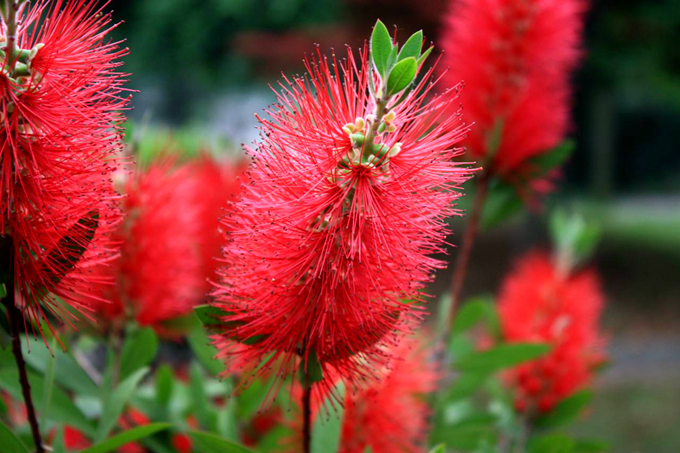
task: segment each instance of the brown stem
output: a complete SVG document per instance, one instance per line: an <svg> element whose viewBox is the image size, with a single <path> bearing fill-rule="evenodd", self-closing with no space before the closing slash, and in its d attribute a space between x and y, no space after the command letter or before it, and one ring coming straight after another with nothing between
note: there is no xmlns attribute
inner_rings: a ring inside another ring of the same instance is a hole
<svg viewBox="0 0 680 453"><path fill-rule="evenodd" d="M27 415L36 448L36 453L44 453L45 451L33 402L25 362L23 356L20 337L21 327L23 317L21 312L16 306L15 301L14 266L14 257L12 241L8 235L2 237L6 259L8 279L6 283L7 295L3 300L7 313L7 316L10 328L10 334L12 345L12 351L14 355L19 374L19 379L25 404L27 411Z"/></svg>
<svg viewBox="0 0 680 453"><path fill-rule="evenodd" d="M305 373L303 394L302 397L303 421L303 453L311 453L311 387L308 375Z"/></svg>
<svg viewBox="0 0 680 453"><path fill-rule="evenodd" d="M445 330L443 337L446 340L450 334L460 302L463 287L467 272L472 250L478 233L481 217L488 192L489 179L488 174L484 173L477 178L477 184L476 191L472 206L470 210L467 224L455 264L450 288L451 304Z"/></svg>

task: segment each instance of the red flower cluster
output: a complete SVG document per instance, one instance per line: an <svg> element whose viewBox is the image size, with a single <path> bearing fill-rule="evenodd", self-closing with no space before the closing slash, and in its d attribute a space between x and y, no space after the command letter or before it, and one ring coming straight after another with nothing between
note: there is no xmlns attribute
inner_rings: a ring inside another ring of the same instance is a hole
<svg viewBox="0 0 680 453"><path fill-rule="evenodd" d="M444 252L444 241L448 232L444 219L458 212L452 207L459 194L459 185L470 176L471 170L451 160L460 153L454 148L466 131L457 115L448 115L458 101L455 89L431 97L430 71L412 92L398 96L389 116L390 128L376 139L376 146L385 151L360 161L353 147L352 133L370 123L377 104L369 92L369 79L379 82L370 67L365 50L356 58L350 50L345 61L323 58L307 62L308 76L283 79L277 104L267 111L271 119L261 119L262 138L256 149L247 149L254 159L249 172L250 181L234 212L224 222L229 232L220 282L215 291L214 306L223 310L224 332L213 339L227 365L227 372L245 368L267 358L258 371L276 367L279 377L295 372L298 354L303 354L306 364L312 350L326 373L329 366L346 379L369 377L387 355L385 345L398 341L398 332L410 330L407 322L419 313L423 287L444 263L427 255Z"/></svg>
<svg viewBox="0 0 680 453"><path fill-rule="evenodd" d="M509 381L516 389L516 405L518 410L538 410L546 413L557 403L588 383L595 367L601 363L604 357L603 347L604 341L599 329L599 320L604 303L597 275L590 269L570 275L562 275L546 254L532 253L520 260L515 270L506 279L499 295L499 311L504 339L509 342L540 342L550 344L553 349L546 357L519 366L510 372Z"/></svg>
<svg viewBox="0 0 680 453"><path fill-rule="evenodd" d="M45 0L19 6L16 35L10 37L4 25L0 31L2 69L0 76L0 234L11 238L13 253L13 272L17 301L27 317L38 318L50 314L68 323L76 318L65 305L81 310L92 298L93 276L86 270L93 265L114 259L117 252L108 235L120 220L118 197L111 184L112 174L121 163L119 159L122 113L128 101L122 97L123 74L118 72L119 58L128 52L106 38L112 27L109 14L103 13L94 0L55 1L50 8ZM7 52L14 45L16 53Z"/></svg>
<svg viewBox="0 0 680 453"><path fill-rule="evenodd" d="M142 325L151 325L162 333L173 333L164 330L163 322L190 313L209 291L208 279L214 279L221 242L218 219L238 194L240 187L239 174L243 169L238 165L220 164L208 156L203 156L194 161L178 164L172 159L165 159L137 172L128 182L125 189L127 195L122 206L127 216L117 235L122 242L120 259L112 266L98 269L102 273L113 274L118 286L103 289L112 293L115 304L99 304L95 307L105 324L121 318L128 312Z"/></svg>
<svg viewBox="0 0 680 453"><path fill-rule="evenodd" d="M453 85L463 80L466 88L461 93L464 121L475 124L465 142L469 150L477 158L489 158L492 172L507 177L530 159L553 148L562 140L569 122L570 73L578 62L583 13L586 7L586 0L454 0L446 24L443 40L445 52L444 61L450 68L444 77ZM498 149L492 157L489 147L500 130Z"/></svg>
<svg viewBox="0 0 680 453"><path fill-rule="evenodd" d="M364 453L369 447L373 453L416 453L422 451L427 435L429 408L425 396L435 390L439 375L426 349L413 338L403 342L391 352L395 358L394 363L384 379L361 391L358 396L347 396L342 431L340 453Z"/></svg>

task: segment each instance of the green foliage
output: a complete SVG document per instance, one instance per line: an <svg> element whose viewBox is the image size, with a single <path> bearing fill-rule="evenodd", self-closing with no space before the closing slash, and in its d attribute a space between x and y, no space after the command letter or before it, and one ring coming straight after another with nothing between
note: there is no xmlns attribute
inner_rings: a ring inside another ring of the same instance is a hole
<svg viewBox="0 0 680 453"><path fill-rule="evenodd" d="M121 361L118 379L122 381L133 373L142 368L149 365L156 355L158 347L158 340L152 328L142 328L128 335L123 346L121 357Z"/></svg>
<svg viewBox="0 0 680 453"><path fill-rule="evenodd" d="M242 446L224 439L211 433L199 431L190 431L189 435L196 444L199 451L203 453L223 452L224 453L252 453L252 451Z"/></svg>
<svg viewBox="0 0 680 453"><path fill-rule="evenodd" d="M493 372L512 367L527 361L535 360L548 353L551 349L549 345L538 343L514 343L495 346L487 350L467 355L459 359L455 364L456 368L461 371L489 372Z"/></svg>
<svg viewBox="0 0 680 453"><path fill-rule="evenodd" d="M415 58L409 57L398 62L390 71L387 83L387 96L392 96L400 92L409 86L413 81L417 72L417 64Z"/></svg>
<svg viewBox="0 0 680 453"><path fill-rule="evenodd" d="M378 20L375 25L370 39L371 59L376 70L382 78L385 78L389 71L388 64L389 58L393 48L392 39L386 27L382 21Z"/></svg>
<svg viewBox="0 0 680 453"><path fill-rule="evenodd" d="M120 416L123 412L125 406L132 396L133 393L141 381L149 372L148 368L143 368L136 371L124 380L108 394L104 401L101 418L94 438L96 442L102 442L117 423Z"/></svg>
<svg viewBox="0 0 680 453"><path fill-rule="evenodd" d="M582 390L561 401L557 406L547 414L536 420L536 427L541 428L551 428L565 425L571 422L578 417L586 406L589 405L592 398L592 393L587 390Z"/></svg>
<svg viewBox="0 0 680 453"><path fill-rule="evenodd" d="M325 410L320 410L316 418L313 422L311 444L311 453L335 453L339 450L341 436L344 408L339 405L334 405L325 417ZM340 383L335 387L335 392L340 402L344 400L345 390L344 384Z"/></svg>
<svg viewBox="0 0 680 453"><path fill-rule="evenodd" d="M0 444L4 453L29 453L29 450L27 448L12 431L12 430L0 421Z"/></svg>
<svg viewBox="0 0 680 453"><path fill-rule="evenodd" d="M117 434L105 440L98 444L81 451L81 453L105 453L114 451L118 448L128 443L136 441L152 435L161 431L169 429L172 425L165 423L151 423L146 425L133 428Z"/></svg>

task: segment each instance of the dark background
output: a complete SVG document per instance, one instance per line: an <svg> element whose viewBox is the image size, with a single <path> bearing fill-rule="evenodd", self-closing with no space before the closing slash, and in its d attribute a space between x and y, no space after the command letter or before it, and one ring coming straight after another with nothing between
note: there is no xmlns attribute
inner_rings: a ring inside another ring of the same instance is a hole
<svg viewBox="0 0 680 453"><path fill-rule="evenodd" d="M600 270L609 303L603 324L610 335L611 367L597 380L597 396L590 415L576 430L609 439L617 452L680 452L680 332L680 82L680 0L609 0L593 2L587 18L584 65L574 76L575 93L572 136L577 140L577 150L565 169L559 191L549 199L546 206L569 205L603 227L604 236L594 264ZM138 89L131 118L149 135L170 127L187 147L207 144L233 154L240 153L238 144L256 138L254 115L274 99L268 87L282 73L301 72L303 55L315 52L317 43L323 52L362 44L378 16L389 26L398 24L400 37L422 28L436 46L449 0L113 0L114 19L124 21L113 33L118 38L126 37L131 53L126 59L126 69L132 73L130 87ZM482 236L475 251L466 293L495 292L514 258L546 235L542 215L525 215ZM442 271L433 290L438 294L447 286L449 274Z"/></svg>

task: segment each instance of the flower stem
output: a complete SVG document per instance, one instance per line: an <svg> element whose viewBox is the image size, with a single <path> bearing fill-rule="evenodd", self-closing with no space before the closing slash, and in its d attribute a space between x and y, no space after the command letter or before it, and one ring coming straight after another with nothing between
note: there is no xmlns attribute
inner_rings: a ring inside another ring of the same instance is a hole
<svg viewBox="0 0 680 453"><path fill-rule="evenodd" d="M303 423L303 453L311 453L311 386L309 380L309 376L305 373L303 394L302 397Z"/></svg>
<svg viewBox="0 0 680 453"><path fill-rule="evenodd" d="M460 302L462 291L468 268L472 250L479 230L479 226L484 206L488 193L489 177L486 172L478 176L476 191L472 206L470 211L466 228L455 264L450 288L451 304L445 330L442 338L446 340L451 332Z"/></svg>
<svg viewBox="0 0 680 453"><path fill-rule="evenodd" d="M10 67L16 51L16 37L17 27L16 14L19 6L17 0L5 0L5 8L3 19L5 21L7 42L5 50L7 62Z"/></svg>
<svg viewBox="0 0 680 453"><path fill-rule="evenodd" d="M7 294L3 301L6 309L8 321L10 328L10 334L13 352L19 373L19 379L25 404L27 411L27 417L29 422L37 453L44 453L45 451L33 402L25 362L23 356L20 337L21 325L23 317L15 302L14 265L14 256L12 240L9 236L2 236L3 247L2 248L7 261L6 266L8 277L6 284Z"/></svg>

